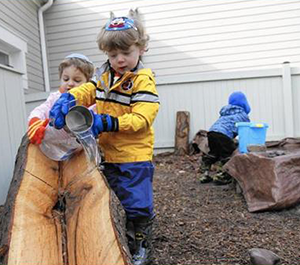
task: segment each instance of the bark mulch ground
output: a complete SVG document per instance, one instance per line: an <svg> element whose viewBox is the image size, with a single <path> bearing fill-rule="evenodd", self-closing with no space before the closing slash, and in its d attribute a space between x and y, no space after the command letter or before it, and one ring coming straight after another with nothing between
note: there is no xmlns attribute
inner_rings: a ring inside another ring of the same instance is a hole
<svg viewBox="0 0 300 265"><path fill-rule="evenodd" d="M167 265L224 264L250 264L249 249L254 248L265 248L280 256L282 265L293 264L300 264L300 206L280 211L273 211L249 214L243 195L237 193L234 185L218 186L210 183L206 184L200 184L197 177L199 166L199 155L185 156L177 156L172 153L163 153L155 156L154 162L156 167L154 182L154 194L156 217L154 225L153 243L155 251L154 265Z"/></svg>

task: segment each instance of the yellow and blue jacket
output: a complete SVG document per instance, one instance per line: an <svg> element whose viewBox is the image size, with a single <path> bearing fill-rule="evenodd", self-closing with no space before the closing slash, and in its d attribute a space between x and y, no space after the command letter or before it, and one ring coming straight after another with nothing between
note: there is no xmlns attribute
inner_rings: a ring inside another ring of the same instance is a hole
<svg viewBox="0 0 300 265"><path fill-rule="evenodd" d="M159 99L153 74L151 69L143 68L141 61L135 71L126 73L114 83L112 81L112 72L108 63L105 63L101 68L97 68L93 80L89 82L71 90L70 92L76 99L78 105L92 106L96 102L96 109L98 114L108 114L119 119L119 132L104 132L99 135L99 143L105 157L105 161L111 163L121 163L147 161L152 161L154 142L154 131L152 125L159 109Z"/></svg>

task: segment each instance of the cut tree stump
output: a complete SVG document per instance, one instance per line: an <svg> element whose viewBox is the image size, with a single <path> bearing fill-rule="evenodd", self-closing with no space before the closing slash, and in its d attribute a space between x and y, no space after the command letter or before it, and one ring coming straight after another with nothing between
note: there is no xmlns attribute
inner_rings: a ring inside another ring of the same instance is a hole
<svg viewBox="0 0 300 265"><path fill-rule="evenodd" d="M187 111L178 111L177 114L176 121L176 125L175 144L175 154L177 155L181 155L188 154L189 152L189 141L190 121L190 113Z"/></svg>
<svg viewBox="0 0 300 265"><path fill-rule="evenodd" d="M24 136L17 155L14 175L11 183L6 202L1 212L0 221L0 264L65 265L131 265L131 260L125 235L125 213L119 201L108 185L105 178L95 165L91 164L83 151L75 155L70 160L63 162L58 162L51 160L44 156L37 146L28 143L27 137Z"/></svg>

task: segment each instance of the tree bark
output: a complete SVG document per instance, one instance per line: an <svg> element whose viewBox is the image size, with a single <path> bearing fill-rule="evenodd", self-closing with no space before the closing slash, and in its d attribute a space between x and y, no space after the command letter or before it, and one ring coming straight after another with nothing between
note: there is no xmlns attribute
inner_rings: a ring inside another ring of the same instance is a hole
<svg viewBox="0 0 300 265"><path fill-rule="evenodd" d="M189 141L190 121L190 115L188 111L178 111L177 113L176 122L176 126L175 145L175 154L180 155L188 154L189 152Z"/></svg>
<svg viewBox="0 0 300 265"><path fill-rule="evenodd" d="M125 235L125 216L124 211L119 201L108 185L105 178L95 165L91 164L83 151L73 156L70 160L63 162L58 162L51 160L44 156L37 146L29 144L26 136L24 136L17 155L14 175L11 183L6 202L2 210L0 218L0 264L20 264L51 265L55 264L70 265L102 265L106 264L125 265L132 264Z"/></svg>

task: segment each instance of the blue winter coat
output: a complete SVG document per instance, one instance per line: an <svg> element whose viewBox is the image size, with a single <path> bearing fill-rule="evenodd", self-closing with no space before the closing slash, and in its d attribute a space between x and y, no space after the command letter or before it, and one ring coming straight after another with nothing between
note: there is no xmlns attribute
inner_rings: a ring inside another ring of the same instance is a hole
<svg viewBox="0 0 300 265"><path fill-rule="evenodd" d="M223 134L231 138L232 139L236 137L237 135L237 127L234 125L238 122L249 122L250 120L243 107L242 107L235 105L230 105L230 104L221 108L220 112L220 116L218 120L213 124L209 130L210 131L218 132Z"/></svg>

